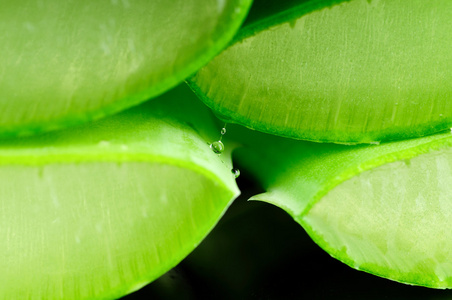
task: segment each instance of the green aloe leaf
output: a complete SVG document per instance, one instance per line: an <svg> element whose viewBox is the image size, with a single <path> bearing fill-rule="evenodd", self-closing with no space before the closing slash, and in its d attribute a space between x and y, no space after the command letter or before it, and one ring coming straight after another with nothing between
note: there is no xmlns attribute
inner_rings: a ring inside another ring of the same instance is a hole
<svg viewBox="0 0 452 300"><path fill-rule="evenodd" d="M296 19L257 33L228 48L191 78L193 88L210 108L225 120L268 133L299 139L324 142L347 143L367 143L423 136L443 130L452 126L452 60L450 49L452 44L452 2L445 0L424 1L420 0L409 1L381 0L377 1L353 0L326 8L311 11Z"/></svg>
<svg viewBox="0 0 452 300"><path fill-rule="evenodd" d="M93 299L116 298L142 287L173 267L195 248L216 223L231 202L239 193L230 169L230 161L224 152L220 157L210 149L209 143L219 135L211 115L185 86L156 100L120 114L79 128L26 138L0 142L0 258L0 299Z"/></svg>
<svg viewBox="0 0 452 300"><path fill-rule="evenodd" d="M273 203L288 212L297 222L301 224L315 242L330 254L353 268L405 283L436 288L452 288L452 188L452 134L445 133L427 137L379 145L351 146L313 143L268 136L244 135L245 147L237 150L237 157L244 167L250 169L267 191L251 198ZM236 130L232 126L228 128L230 134Z"/></svg>
<svg viewBox="0 0 452 300"><path fill-rule="evenodd" d="M202 0L176 1L109 0L91 1L46 0L42 1L22 0L3 4L0 13L0 115L0 136L12 136L30 134L78 124L112 114L156 96L173 87L204 65L228 44L246 16L251 0L206 1Z"/></svg>

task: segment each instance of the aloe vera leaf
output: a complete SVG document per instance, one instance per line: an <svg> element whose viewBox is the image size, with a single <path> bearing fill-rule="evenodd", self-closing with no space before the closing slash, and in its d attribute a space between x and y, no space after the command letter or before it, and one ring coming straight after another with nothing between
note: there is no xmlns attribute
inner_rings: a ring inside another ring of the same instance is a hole
<svg viewBox="0 0 452 300"><path fill-rule="evenodd" d="M242 133L245 147L237 150L235 155L244 168L250 169L267 192L250 198L271 203L287 211L307 232L316 243L335 258L356 269L404 283L437 288L452 288L452 203L451 198L452 188L452 135L447 133L421 138L375 145L351 146L313 143L280 138L263 134L259 137ZM229 126L230 135L236 130Z"/></svg>
<svg viewBox="0 0 452 300"><path fill-rule="evenodd" d="M418 0L408 2L389 0L374 1L354 0L327 8L313 11L289 23L285 23L260 32L235 44L223 52L191 78L191 85L207 105L226 121L240 124L253 129L282 136L320 142L351 143L367 143L423 136L444 130L452 126L452 103L451 99L452 57L449 50L452 44L450 32L452 28L452 2L445 0L424 1Z"/></svg>
<svg viewBox="0 0 452 300"><path fill-rule="evenodd" d="M0 299L103 299L117 298L135 290L155 279L173 267L195 248L217 222L233 199L238 195L238 190L230 170L230 161L225 151L220 157L212 152L208 142L219 135L212 115L185 86L158 99L112 117L69 130L53 132L43 135L0 142L0 258Z"/></svg>
<svg viewBox="0 0 452 300"><path fill-rule="evenodd" d="M210 60L230 42L246 15L252 0L203 1L199 0L181 1L149 1L127 0L75 1L46 0L42 1L23 0L3 4L0 13L0 73L0 136L13 136L31 134L71 126L112 114L156 96L175 86Z"/></svg>

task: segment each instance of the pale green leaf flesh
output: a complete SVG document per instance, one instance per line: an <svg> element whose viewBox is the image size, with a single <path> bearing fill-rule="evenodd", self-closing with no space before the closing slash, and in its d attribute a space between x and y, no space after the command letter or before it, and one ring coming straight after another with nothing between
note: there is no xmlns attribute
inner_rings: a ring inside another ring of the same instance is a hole
<svg viewBox="0 0 452 300"><path fill-rule="evenodd" d="M176 85L205 64L229 43L245 17L252 0L205 0L175 1L112 0L90 1L46 0L42 1L22 0L3 3L0 12L0 113L0 136L10 136L30 134L78 124L123 110L158 95Z"/></svg>
<svg viewBox="0 0 452 300"><path fill-rule="evenodd" d="M115 116L74 129L26 138L0 142L0 227L0 299L105 299L118 298L143 286L172 268L197 246L216 223L230 203L239 193L230 169L230 161L224 152L221 157L211 151L209 144L218 134L211 114L185 89L181 88L151 102Z"/></svg>
<svg viewBox="0 0 452 300"><path fill-rule="evenodd" d="M313 11L289 23L284 23L246 38L224 51L192 78L192 87L213 110L226 121L240 124L253 129L292 138L324 142L347 143L366 143L423 136L443 130L452 126L452 56L449 50L452 45L452 2L447 0L424 1L420 0L409 1L383 0L376 1L352 0L331 7Z"/></svg>
<svg viewBox="0 0 452 300"><path fill-rule="evenodd" d="M236 155L239 161L255 175L266 189L265 193L252 197L252 199L266 201L284 209L306 230L313 240L331 255L354 268L404 283L437 288L452 288L452 137L450 132L417 139L367 146L349 146L304 142L267 136L254 138L245 134L245 148L237 150Z"/></svg>

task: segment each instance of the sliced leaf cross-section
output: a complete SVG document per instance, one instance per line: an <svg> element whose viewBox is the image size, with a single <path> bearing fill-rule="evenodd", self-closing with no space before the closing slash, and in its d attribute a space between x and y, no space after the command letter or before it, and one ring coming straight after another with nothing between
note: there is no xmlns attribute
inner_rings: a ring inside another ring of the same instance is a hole
<svg viewBox="0 0 452 300"><path fill-rule="evenodd" d="M310 11L298 18L258 32L238 42L223 52L191 78L191 86L213 110L226 121L239 124L264 132L297 139L324 142L347 143L369 143L418 137L442 131L452 126L452 56L449 50L452 45L452 2L446 0L422 1L372 0L353 0L330 6L331 1L323 1L328 7ZM294 7L303 10L304 6Z"/></svg>
<svg viewBox="0 0 452 300"><path fill-rule="evenodd" d="M45 0L41 1L22 0L3 4L0 13L0 105L0 137L30 134L74 125L115 113L154 97L175 86L218 54L230 42L246 15L252 0L206 1L202 0L176 1L110 0L91 1Z"/></svg>
<svg viewBox="0 0 452 300"><path fill-rule="evenodd" d="M266 201L287 211L297 222L301 224L315 242L331 255L354 268L404 283L437 288L452 288L452 220L452 171L452 135L448 133L416 139L368 146L348 146L297 141L262 135L258 138L247 137L248 145L237 151L236 156L243 165L253 171L267 192L256 196L251 199Z"/></svg>
<svg viewBox="0 0 452 300"><path fill-rule="evenodd" d="M160 276L178 263L196 247L216 223L231 202L239 194L224 153L221 159L210 150L208 143L216 130L211 114L185 94L174 91L156 100L112 117L74 129L0 142L0 258L0 299L107 299L118 298L139 288Z"/></svg>

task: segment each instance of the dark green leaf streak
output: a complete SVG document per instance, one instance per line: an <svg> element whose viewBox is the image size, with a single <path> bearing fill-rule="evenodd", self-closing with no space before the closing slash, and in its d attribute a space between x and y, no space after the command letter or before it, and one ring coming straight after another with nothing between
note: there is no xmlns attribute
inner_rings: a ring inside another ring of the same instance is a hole
<svg viewBox="0 0 452 300"><path fill-rule="evenodd" d="M306 14L318 9L329 7L342 2L351 1L349 0L287 0L283 1L269 0L260 0L254 2L244 23L237 34L234 38L234 41L239 41L247 37L249 37L261 31L273 26L286 22L294 22L294 20Z"/></svg>
<svg viewBox="0 0 452 300"><path fill-rule="evenodd" d="M424 136L450 128L452 124L452 59L450 50L452 46L452 2L447 0L413 1L377 0L352 0L331 6L331 1L325 1L326 8L313 10L294 20L257 32L235 44L219 55L191 79L191 88L225 121L240 124L253 129L282 136L313 141L343 143L368 143ZM302 0L300 6L293 6L292 10L304 8Z"/></svg>
<svg viewBox="0 0 452 300"><path fill-rule="evenodd" d="M210 149L208 143L218 132L211 115L186 88L181 87L156 100L109 118L74 129L49 133L39 136L0 141L0 266L0 299L111 299L120 297L137 289L157 278L176 265L196 247L216 223L231 202L239 193L233 177L230 172L231 165L225 152L221 160Z"/></svg>
<svg viewBox="0 0 452 300"><path fill-rule="evenodd" d="M306 142L247 132L238 133L239 128L233 128L245 146L237 150L235 156L244 168L252 172L267 191L251 198L271 203L287 211L297 222L301 224L315 242L331 255L354 268L404 283L437 288L452 288L452 233L451 229L452 211L451 193L452 179L452 137L450 132L422 138L374 145L349 146Z"/></svg>
<svg viewBox="0 0 452 300"><path fill-rule="evenodd" d="M31 134L71 126L112 114L156 96L175 86L206 63L223 49L231 40L246 16L251 0L181 0L169 1L119 0L79 1L57 0L21 0L2 4L0 11L0 117L0 136L13 136Z"/></svg>

